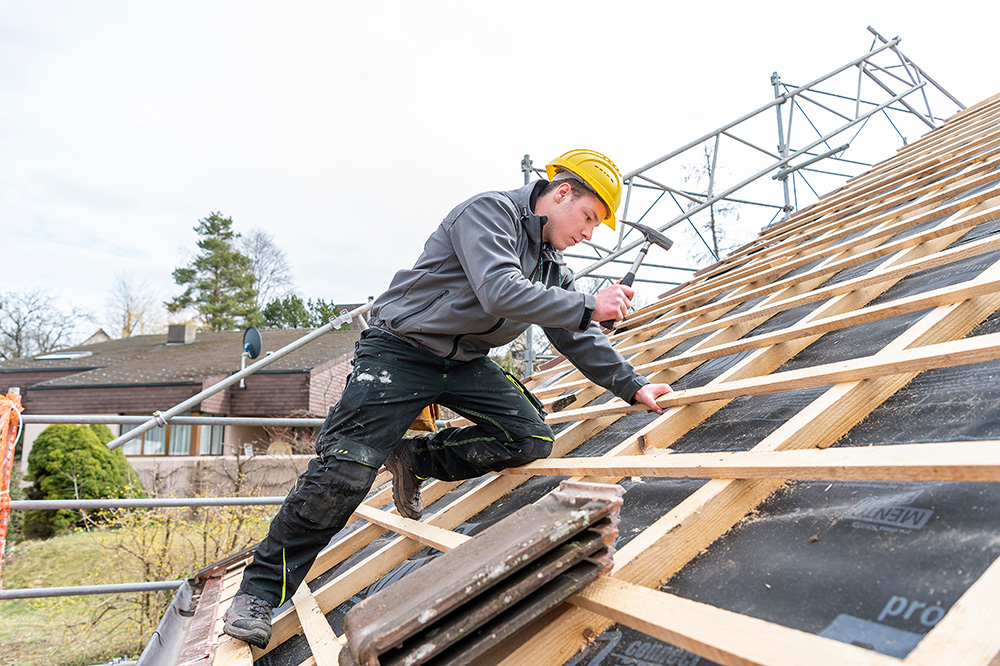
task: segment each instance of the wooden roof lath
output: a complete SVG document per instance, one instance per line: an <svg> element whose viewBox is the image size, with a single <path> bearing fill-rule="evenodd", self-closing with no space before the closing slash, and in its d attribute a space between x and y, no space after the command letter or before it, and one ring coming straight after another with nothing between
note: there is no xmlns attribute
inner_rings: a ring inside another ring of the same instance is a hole
<svg viewBox="0 0 1000 666"><path fill-rule="evenodd" d="M626 320L611 340L651 380L671 383L677 392L664 398L665 414L654 418L618 401L589 404L604 393L565 362L533 375L526 385L548 403L576 391L573 407L550 417L559 427L552 459L486 478L471 488L435 480L423 489L427 518L415 523L383 508L392 501L384 472L376 481L375 492L354 515L362 523L323 551L290 607L276 616L269 650L257 651L221 635L221 615L238 586L240 567L232 569L224 582L216 622L216 666L246 666L303 632L311 652L298 666L336 664L342 641L330 626L341 607L427 546L444 552L469 538L455 530L501 499L517 509L517 490L535 476L550 475L608 482L635 477L709 478L632 535L616 554L614 571L522 635L496 662L504 666L563 665L615 622L722 664L865 664L918 666L946 663L986 666L1000 658L1000 564L988 565L957 599L948 598L943 616L905 657L895 657L663 591L664 584L754 512L790 479L937 481L1000 481L1000 443L993 440L900 442L906 446L835 445L925 370L978 363L985 385L1000 366L1000 332L967 337L1000 309L1000 155L1000 95L961 112L942 126L810 207L763 231L757 240ZM716 416L748 396L775 396L807 388L807 397L746 450L690 452L685 443ZM946 271L959 265L962 279L897 296L896 290L932 270ZM818 339L834 335L843 342L840 356L828 362L813 353ZM881 323L884 339L874 340L867 327ZM601 437L615 441L592 452ZM862 444L897 443L891 437ZM390 531L401 537L375 541Z"/></svg>

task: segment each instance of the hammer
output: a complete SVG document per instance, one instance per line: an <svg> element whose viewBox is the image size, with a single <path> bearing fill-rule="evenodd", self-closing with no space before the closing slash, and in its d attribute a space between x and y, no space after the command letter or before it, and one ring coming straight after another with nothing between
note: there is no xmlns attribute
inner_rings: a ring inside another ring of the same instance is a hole
<svg viewBox="0 0 1000 666"><path fill-rule="evenodd" d="M631 286L634 281L636 272L643 261L650 246L655 244L668 251L674 242L660 232L648 226L635 222L630 222L623 220L619 221L636 229L644 235L645 239L645 243L639 252L629 271L622 279L619 283L625 286ZM601 321L601 326L609 329L614 326L614 320Z"/></svg>

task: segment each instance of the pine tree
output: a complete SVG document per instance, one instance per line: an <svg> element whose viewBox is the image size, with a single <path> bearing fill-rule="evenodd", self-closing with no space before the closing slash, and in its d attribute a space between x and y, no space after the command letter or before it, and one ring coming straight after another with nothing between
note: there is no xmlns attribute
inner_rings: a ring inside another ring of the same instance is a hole
<svg viewBox="0 0 1000 666"><path fill-rule="evenodd" d="M321 299L304 301L297 295L291 295L283 298L271 300L261 311L261 320L264 326L271 328L319 328L342 313L342 309L333 303ZM341 326L339 330L350 330L352 324L348 323Z"/></svg>
<svg viewBox="0 0 1000 666"><path fill-rule="evenodd" d="M273 299L262 309L261 313L264 325L270 328L313 328L313 317L302 298L296 295L291 295L283 298Z"/></svg>
<svg viewBox="0 0 1000 666"><path fill-rule="evenodd" d="M201 220L194 230L199 234L198 246L201 252L188 266L175 269L172 276L178 285L186 287L184 293L165 304L168 310L173 313L190 306L197 310L208 330L213 331L233 330L256 322L258 312L255 303L257 293L250 269L250 260L235 248L235 241L240 237L232 228L232 219L213 212L209 217Z"/></svg>

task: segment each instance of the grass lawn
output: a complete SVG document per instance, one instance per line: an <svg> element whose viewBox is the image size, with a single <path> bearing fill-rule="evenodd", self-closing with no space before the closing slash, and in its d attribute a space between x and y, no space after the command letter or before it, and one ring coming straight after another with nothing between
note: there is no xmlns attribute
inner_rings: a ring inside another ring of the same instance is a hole
<svg viewBox="0 0 1000 666"><path fill-rule="evenodd" d="M12 589L75 586L183 578L202 567L259 540L265 534L273 508L245 508L205 513L201 522L185 522L166 512L135 512L138 517L119 528L77 532L47 540L8 543L3 565L3 588ZM83 666L104 663L115 657L137 658L162 613L162 609L173 597L173 592L159 592L0 601L0 666Z"/></svg>
<svg viewBox="0 0 1000 666"><path fill-rule="evenodd" d="M100 597L81 596L55 599L0 600L0 665L5 666L35 666L62 664L93 664L107 661L105 655L115 648L115 636L105 634L100 641L91 635L81 639L81 629L72 627L86 618L93 607L102 602ZM6 589L53 587L92 584L94 574L108 557L108 550L100 544L110 544L114 536L107 532L81 532L44 541L33 541L10 544L4 559L3 582Z"/></svg>

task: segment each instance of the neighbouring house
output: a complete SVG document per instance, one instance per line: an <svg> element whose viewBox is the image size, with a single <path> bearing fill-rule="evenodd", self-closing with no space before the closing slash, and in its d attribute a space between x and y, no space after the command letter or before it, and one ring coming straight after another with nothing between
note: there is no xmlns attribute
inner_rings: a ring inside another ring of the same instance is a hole
<svg viewBox="0 0 1000 666"><path fill-rule="evenodd" d="M13 359L0 363L0 388L20 387L26 415L146 415L166 410L241 370L243 332L198 332L190 325L172 325L167 334L137 336L116 340L97 335L80 346L27 358ZM190 415L261 417L322 417L338 399L350 370L359 330L329 332L247 378L243 387L236 384L204 400ZM151 430L122 448L145 485L170 486L167 492L187 492L206 483L205 475L224 472L236 462L240 474L246 474L246 453L267 453L274 434L261 427L171 424ZM286 474L267 473L266 483L258 479L261 490L284 493L309 455L282 456ZM263 352L258 360L311 332L304 329L262 330ZM27 424L20 467L24 474L32 444L46 424ZM270 452L289 454L291 447L278 443ZM109 426L116 435L134 426ZM263 459L250 467L264 466ZM310 434L299 432L300 441Z"/></svg>

